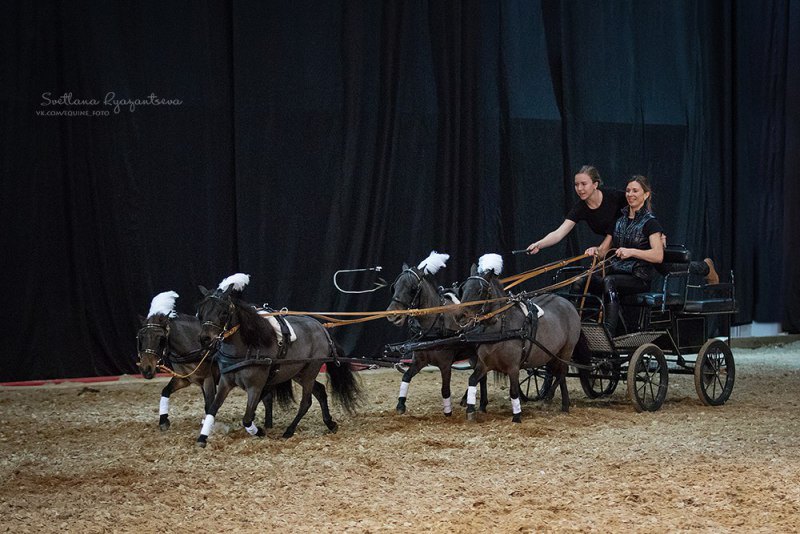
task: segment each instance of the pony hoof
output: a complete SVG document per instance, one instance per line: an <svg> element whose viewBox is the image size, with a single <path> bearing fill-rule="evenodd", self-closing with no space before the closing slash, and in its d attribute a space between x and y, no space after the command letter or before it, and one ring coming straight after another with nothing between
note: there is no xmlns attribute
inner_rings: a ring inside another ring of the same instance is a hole
<svg viewBox="0 0 800 534"><path fill-rule="evenodd" d="M512 422L515 423L521 423L521 414L514 414L512 418Z"/></svg>
<svg viewBox="0 0 800 534"><path fill-rule="evenodd" d="M467 406L467 402L466 398L462 398L462 400L460 402L460 406L465 407Z"/></svg>
<svg viewBox="0 0 800 534"><path fill-rule="evenodd" d="M202 448L206 448L207 442L205 441L197 440L195 444L197 447Z"/></svg>
<svg viewBox="0 0 800 534"><path fill-rule="evenodd" d="M161 431L167 431L170 427L170 422L168 421L158 424Z"/></svg>
<svg viewBox="0 0 800 534"><path fill-rule="evenodd" d="M450 417L452 416L452 412L446 412L444 413L445 417Z"/></svg>
<svg viewBox="0 0 800 534"><path fill-rule="evenodd" d="M481 406L479 409L479 411L483 413L487 413L487 407L485 406Z"/></svg>
<svg viewBox="0 0 800 534"><path fill-rule="evenodd" d="M335 421L331 421L331 422L327 424L327 426L330 432L333 433L337 433L338 429L338 425Z"/></svg>
<svg viewBox="0 0 800 534"><path fill-rule="evenodd" d="M266 432L261 427L257 427L257 432L255 435L255 437L259 437L260 438L265 436L266 434Z"/></svg>
<svg viewBox="0 0 800 534"><path fill-rule="evenodd" d="M403 406L398 405L396 408L396 413L400 415L406 413L406 408L403 404Z"/></svg>
<svg viewBox="0 0 800 534"><path fill-rule="evenodd" d="M285 432L282 436L283 439L288 439L292 437L293 435L293 433Z"/></svg>
<svg viewBox="0 0 800 534"><path fill-rule="evenodd" d="M467 412L466 415L466 420L470 422L475 422L476 420L476 414L473 410L472 412Z"/></svg>

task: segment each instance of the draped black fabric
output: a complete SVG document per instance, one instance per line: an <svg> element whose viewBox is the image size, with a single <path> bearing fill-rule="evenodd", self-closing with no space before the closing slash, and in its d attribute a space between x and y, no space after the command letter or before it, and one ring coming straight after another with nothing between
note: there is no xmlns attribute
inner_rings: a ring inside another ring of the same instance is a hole
<svg viewBox="0 0 800 534"><path fill-rule="evenodd" d="M337 269L383 265L381 276L392 280L404 263L417 264L433 249L453 255L438 281L444 285L465 278L471 264L484 252L504 252L508 274L573 254L599 241L582 226L562 243L532 257L508 256L558 225L575 199L571 179L581 164L596 164L610 187L624 188L626 176L642 173L652 179L655 209L672 242L687 244L697 257L712 256L722 273L735 270L740 321L783 322L788 331L800 330L798 203L800 20L799 0L752 2L638 1L593 2L517 1L491 2L160 2L121 4L88 0L81 2L17 2L5 5L2 26L2 198L5 295L1 321L8 332L0 356L0 381L136 372L134 335L156 292L177 290L179 310L191 312L199 296L196 285L215 287L224 276L240 271L253 276L245 296L254 303L299 310L354 311L385 309L389 290L360 295L339 294L330 280ZM377 356L385 343L402 339L407 332L380 321L332 330L351 354ZM345 277L350 288L367 288L376 277L373 273Z"/></svg>

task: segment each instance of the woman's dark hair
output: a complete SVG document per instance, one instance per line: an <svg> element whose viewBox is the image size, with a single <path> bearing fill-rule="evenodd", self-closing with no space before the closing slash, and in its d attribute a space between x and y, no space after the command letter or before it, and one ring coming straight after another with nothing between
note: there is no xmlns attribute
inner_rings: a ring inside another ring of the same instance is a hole
<svg viewBox="0 0 800 534"><path fill-rule="evenodd" d="M598 170L593 166L589 165L585 165L575 174L587 174L591 179L593 183L597 183L599 187L602 184L602 180Z"/></svg>
<svg viewBox="0 0 800 534"><path fill-rule="evenodd" d="M639 183L645 193L649 193L650 194L645 203L645 207L648 211L652 211L652 199L653 195L651 186L650 186L648 178L642 175L632 175L626 184L626 185L632 182L635 182Z"/></svg>

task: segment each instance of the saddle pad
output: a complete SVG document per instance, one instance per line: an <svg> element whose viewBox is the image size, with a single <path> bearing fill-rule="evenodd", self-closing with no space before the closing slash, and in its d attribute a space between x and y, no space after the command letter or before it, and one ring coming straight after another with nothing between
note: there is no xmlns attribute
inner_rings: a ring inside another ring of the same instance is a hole
<svg viewBox="0 0 800 534"><path fill-rule="evenodd" d="M265 318L273 328L276 333L279 342L283 342L283 337L280 325L276 317L272 316L265 317ZM289 332L290 336L289 342L293 342L297 340L297 337L295 332L288 320L284 319L286 322ZM261 316L262 314L260 311L259 313Z"/></svg>
<svg viewBox="0 0 800 534"><path fill-rule="evenodd" d="M518 304L525 315L527 317L528 313L528 309L524 302L520 301ZM544 310L536 304L532 304L536 307L537 311L537 318L541 318L544 314Z"/></svg>

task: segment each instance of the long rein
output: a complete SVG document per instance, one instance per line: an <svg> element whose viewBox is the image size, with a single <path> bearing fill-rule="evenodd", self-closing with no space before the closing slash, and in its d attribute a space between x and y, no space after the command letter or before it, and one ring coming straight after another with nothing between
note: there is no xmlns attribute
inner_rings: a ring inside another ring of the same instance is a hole
<svg viewBox="0 0 800 534"><path fill-rule="evenodd" d="M512 307L522 296L527 297L542 293L549 292L569 285L585 276L589 277L593 273L604 268L609 259L599 261L595 259L591 267L579 274L557 283L545 287L534 292L525 292L513 297L506 296L490 299L424 308L400 310L369 312L322 312L281 310L273 312L259 314L264 317L301 315L313 317L323 321L323 326L329 328L365 322L398 315L413 316L451 312L456 309L505 301L507 304L480 317L481 322ZM588 257L585 253L571 258L547 264L541 267L499 280L504 283L511 282L503 288L507 290L534 277ZM340 319L336 317L358 317L353 319Z"/></svg>

